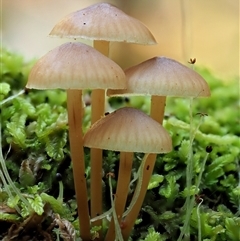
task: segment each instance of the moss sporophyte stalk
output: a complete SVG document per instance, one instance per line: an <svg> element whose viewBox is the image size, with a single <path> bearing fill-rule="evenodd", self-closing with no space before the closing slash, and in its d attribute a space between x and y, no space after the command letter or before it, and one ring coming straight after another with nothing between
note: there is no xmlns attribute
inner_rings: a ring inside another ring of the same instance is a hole
<svg viewBox="0 0 240 241"><path fill-rule="evenodd" d="M155 57L130 68L124 72L115 63L92 48L79 43L66 43L53 50L38 61L25 62L24 57L2 48L1 54L0 117L0 181L0 240L99 240L149 241L164 240L208 240L223 241L228 240L239 241L240 233L240 171L239 158L240 150L239 107L238 78L227 82L216 78L208 69L198 69L196 60L191 58L190 63L195 65L196 72L175 61L165 57ZM105 98L107 109L100 115L101 119L91 123L92 115L97 106L93 99L106 91L93 93L89 88L99 88L99 86L74 86L77 90L63 91L70 87L53 85L49 91L42 85L42 90L29 90L36 79L52 85L54 69L49 77L44 69L58 67L55 77L64 84L73 77L87 83L87 78L102 80L102 89L109 89L108 94L113 93L114 86L105 83L105 74L113 81L111 73L116 77L116 84L120 79L126 91L141 88L152 97L130 95ZM171 95L172 86L153 87L151 91L146 85L145 77L151 75L152 84L157 83L161 73L164 81L170 84L169 79L185 94L194 98L189 116L189 99L164 97L168 95L181 96L175 92ZM55 51L60 54L68 49L61 59L65 58L65 66L58 65L58 58L53 60ZM90 148L98 149L96 156L100 164L94 167L93 152ZM80 57L85 54L92 64L82 65L88 62ZM85 30L89 22L85 19L83 26L75 26ZM175 75L166 68L178 69L179 73ZM168 94L152 92L163 88ZM202 95L209 96L209 88L212 97L194 99ZM81 74L75 69L76 65L82 66ZM161 117L156 111L161 103ZM185 85L187 81L181 81L181 77L189 80L189 86ZM72 134L77 134L78 139L71 139ZM148 75L140 67L147 67ZM104 68L108 64L112 65L110 70ZM76 125L73 133L70 124ZM102 4L92 7L95 11ZM76 59L77 48L81 52ZM72 150L81 151L80 156ZM155 97L160 94L160 103ZM95 72L100 64L100 72ZM81 159L74 159L74 154ZM104 47L101 40L99 46ZM197 85L200 89L193 90ZM191 82L197 79L199 83ZM92 177L97 172L97 178ZM66 74L60 75L61 70ZM152 120L149 115L157 120Z"/></svg>

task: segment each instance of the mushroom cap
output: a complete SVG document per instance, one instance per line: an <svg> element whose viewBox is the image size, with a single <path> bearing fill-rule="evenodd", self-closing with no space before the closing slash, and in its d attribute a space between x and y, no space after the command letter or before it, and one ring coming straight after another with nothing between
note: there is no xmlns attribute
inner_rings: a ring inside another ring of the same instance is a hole
<svg viewBox="0 0 240 241"><path fill-rule="evenodd" d="M50 33L53 36L73 38L79 38L95 40L100 40L122 42L128 42L133 43L150 45L151 44L156 44L156 40L148 29L143 23L136 19L126 14L122 11L116 7L108 3L97 3L81 10L72 13L63 18L60 22L56 24Z"/></svg>
<svg viewBox="0 0 240 241"><path fill-rule="evenodd" d="M91 128L87 131L84 137L84 146L91 148L97 148L101 149L118 151L129 152L156 153L164 153L172 151L172 143L171 138L167 131L157 122L141 111L133 108L128 107L124 107L115 111L100 119L100 120L93 124Z"/></svg>
<svg viewBox="0 0 240 241"><path fill-rule="evenodd" d="M31 70L28 79L27 88L42 89L95 89L120 88L126 88L126 79L123 70L114 62L90 46L80 43L66 43L52 50L38 60Z"/></svg>
<svg viewBox="0 0 240 241"><path fill-rule="evenodd" d="M210 91L209 87L207 83L198 73L184 65L172 59L164 57L154 57L143 62L130 68L125 71L127 82L127 89L121 90L108 90L107 94L111 96L136 95L137 94L163 96L190 97L205 97L210 96Z"/></svg>

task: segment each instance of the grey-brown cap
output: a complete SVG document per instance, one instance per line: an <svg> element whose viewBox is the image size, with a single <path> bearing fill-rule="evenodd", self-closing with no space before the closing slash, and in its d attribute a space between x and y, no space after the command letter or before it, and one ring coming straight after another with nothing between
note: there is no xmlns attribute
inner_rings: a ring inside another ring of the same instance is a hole
<svg viewBox="0 0 240 241"><path fill-rule="evenodd" d="M27 88L42 89L89 89L126 88L126 81L124 72L117 64L90 46L80 43L66 43L52 50L38 60L31 70L29 75L28 82L26 86Z"/></svg>
<svg viewBox="0 0 240 241"><path fill-rule="evenodd" d="M100 40L121 42L125 42L141 44L156 44L156 40L148 29L143 23L136 19L126 14L122 11L116 7L108 3L97 3L81 10L72 13L63 18L60 22L56 24L50 33L50 35L54 36L72 38L79 38L95 40Z"/></svg>
<svg viewBox="0 0 240 241"><path fill-rule="evenodd" d="M210 96L210 91L209 87L207 83L198 73L184 65L172 59L164 57L154 57L130 68L125 71L127 82L127 89L121 90L108 90L107 94L110 96L133 95L137 95L141 94L146 95L151 95L185 97L205 97Z"/></svg>
<svg viewBox="0 0 240 241"><path fill-rule="evenodd" d="M94 124L92 126L86 133L84 137L84 146L91 148L97 148L101 149L118 151L129 152L157 153L166 153L172 151L172 143L171 138L167 131L157 122L141 111L133 108L128 107L124 107L113 112L102 118Z"/></svg>

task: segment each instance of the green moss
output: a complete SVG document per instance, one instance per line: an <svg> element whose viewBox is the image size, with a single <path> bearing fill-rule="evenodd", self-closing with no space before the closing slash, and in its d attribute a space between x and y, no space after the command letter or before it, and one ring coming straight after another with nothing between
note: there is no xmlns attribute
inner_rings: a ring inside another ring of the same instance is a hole
<svg viewBox="0 0 240 241"><path fill-rule="evenodd" d="M29 202L32 209L40 215L45 212L46 205L50 205L51 210L74 224L76 228L76 207L71 165L69 151L66 103L66 95L64 91L41 91L31 90L1 106L2 148L8 170L14 183ZM200 118L198 113L206 114L193 142L193 184L191 190L191 195L195 195L195 189L202 162L206 155L206 146L212 146L213 150L208 156L191 217L190 226L190 233L196 241L198 234L198 219L200 223L203 240L238 240L240 205L239 175L240 171L239 159L240 145L239 138L240 134L239 121L239 93L237 80L222 81L216 78L206 69L198 69L210 85L212 94L211 98L195 99L193 107L194 126L198 125ZM180 229L183 225L185 216L184 203L187 195L186 184L186 164L189 147L189 119L188 100L179 98L167 98L166 113L164 125L173 138L173 151L165 155L158 155L154 173L148 187L148 191L139 218L132 234L132 240L177 240ZM3 63L2 74L2 81L0 85L0 101L5 99L24 88L29 70L33 62L25 63L24 58L3 49L1 54ZM26 205L20 201L16 195L10 198L3 185L0 190L1 201L7 205L13 207L17 204L21 210L20 214L3 213L1 220L13 220L17 222L28 216L30 211ZM127 105L139 108L148 113L150 98L140 97L125 99L108 99L112 109ZM113 172L117 173L119 156L118 152L104 152L103 174ZM109 209L111 205L108 180L103 175L104 203L105 210ZM58 182L56 178L56 172L62 173L64 189L63 204L58 201ZM90 107L86 107L84 118L84 131L90 126ZM139 157L143 155L138 152L135 156L132 176L135 176L140 164ZM86 160L86 178L89 185L89 150L85 148ZM129 203L134 189L135 183L131 184L129 194ZM197 215L197 208L200 198L204 199ZM113 193L116 187L116 180L112 180ZM103 225L107 230L107 224Z"/></svg>

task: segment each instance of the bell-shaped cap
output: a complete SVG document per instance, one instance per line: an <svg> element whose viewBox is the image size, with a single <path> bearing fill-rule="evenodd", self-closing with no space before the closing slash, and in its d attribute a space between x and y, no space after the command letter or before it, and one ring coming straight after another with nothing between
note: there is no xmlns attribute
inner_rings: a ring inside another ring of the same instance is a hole
<svg viewBox="0 0 240 241"><path fill-rule="evenodd" d="M130 68L125 71L127 82L127 89L121 90L108 90L107 94L110 96L137 95L149 95L164 96L187 97L205 97L210 96L210 91L209 87L207 83L198 73L184 65L172 59L164 57L154 57Z"/></svg>
<svg viewBox="0 0 240 241"><path fill-rule="evenodd" d="M125 42L141 44L149 45L152 44L156 44L156 40L148 29L143 23L136 19L126 14L122 11L116 7L108 3L97 3L81 10L72 13L63 18L60 22L56 24L50 33L50 35L54 36L72 38L79 38L95 40L100 40L121 42Z"/></svg>
<svg viewBox="0 0 240 241"><path fill-rule="evenodd" d="M156 153L166 153L172 151L172 143L171 138L167 131L157 122L141 111L140 110L128 107L124 107L113 112L102 118L98 121L92 125L92 126L86 133L84 137L84 146L91 148L97 148L101 149L128 152Z"/></svg>
<svg viewBox="0 0 240 241"><path fill-rule="evenodd" d="M119 89L126 88L126 80L124 72L116 63L93 48L87 45L80 43L66 43L52 50L38 60L31 70L29 76L26 88L43 89L100 89L115 88Z"/></svg>

